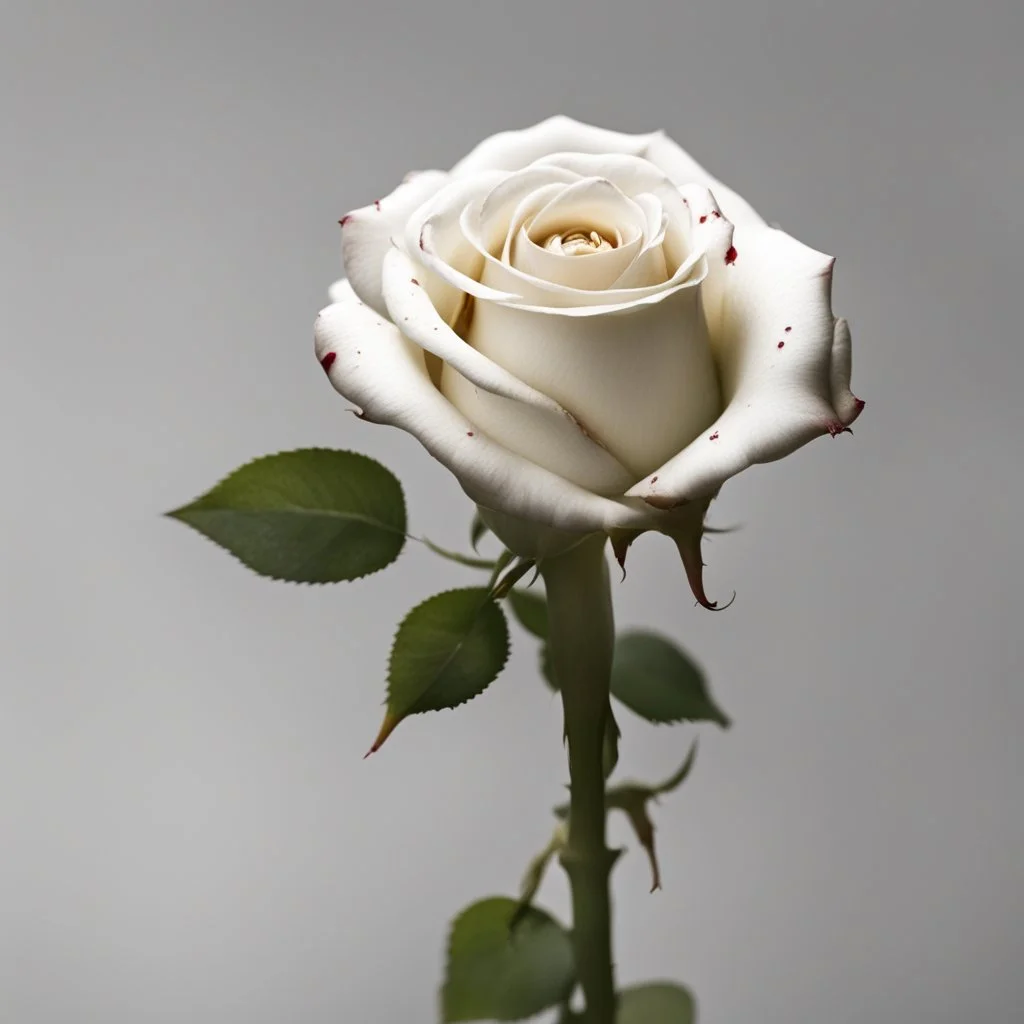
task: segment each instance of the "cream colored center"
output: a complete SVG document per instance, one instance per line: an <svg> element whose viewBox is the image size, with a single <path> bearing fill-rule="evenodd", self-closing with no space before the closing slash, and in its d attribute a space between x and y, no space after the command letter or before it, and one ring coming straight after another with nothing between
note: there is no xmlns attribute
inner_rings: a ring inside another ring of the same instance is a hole
<svg viewBox="0 0 1024 1024"><path fill-rule="evenodd" d="M572 256L579 255L586 255L610 250L616 248L614 244L596 231L585 232L578 230L567 234L557 233L551 235L544 241L544 248L554 252Z"/></svg>

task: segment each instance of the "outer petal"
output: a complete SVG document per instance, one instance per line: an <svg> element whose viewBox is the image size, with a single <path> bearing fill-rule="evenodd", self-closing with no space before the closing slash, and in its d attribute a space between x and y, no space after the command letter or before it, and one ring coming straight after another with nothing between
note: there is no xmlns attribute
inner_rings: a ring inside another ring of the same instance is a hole
<svg viewBox="0 0 1024 1024"><path fill-rule="evenodd" d="M452 181L427 202L414 210L404 225L404 250L415 254L425 268L425 276L421 278L437 310L446 322L452 323L459 313L466 294L472 294L482 266L482 257L468 241L463 233L460 222L462 210L470 203L485 196L507 176L502 172L484 172L468 180Z"/></svg>
<svg viewBox="0 0 1024 1024"><path fill-rule="evenodd" d="M421 349L402 337L397 329L362 303L346 288L338 301L321 312L315 326L315 351L336 390L360 407L363 420L400 427L415 436L427 450L454 474L469 497L480 505L547 526L583 533L622 528L659 528L670 521L641 503L603 498L575 485L496 444L456 410L435 388L427 373Z"/></svg>
<svg viewBox="0 0 1024 1024"><path fill-rule="evenodd" d="M347 276L357 296L380 313L385 309L381 289L381 269L384 257L392 245L392 238L401 239L408 218L415 210L439 191L448 180L448 173L439 171L423 171L411 176L388 196L370 205L348 213L341 221L342 231L342 252Z"/></svg>
<svg viewBox="0 0 1024 1024"><path fill-rule="evenodd" d="M459 177L485 170L515 171L548 154L567 151L581 153L626 153L641 156L654 136L624 134L583 123L563 115L556 115L525 129L506 131L492 136L480 143L452 169L452 175Z"/></svg>
<svg viewBox="0 0 1024 1024"><path fill-rule="evenodd" d="M780 459L819 435L840 433L857 412L844 403L843 416L832 404L835 375L842 385L843 337L840 331L837 375L833 373L834 321L830 306L832 259L810 249L782 231L756 226L736 229L732 248L709 269L709 279L715 277L723 295L720 328L714 340L726 406L720 418L670 461L627 492L659 507L671 507L716 493L725 480L751 465Z"/></svg>

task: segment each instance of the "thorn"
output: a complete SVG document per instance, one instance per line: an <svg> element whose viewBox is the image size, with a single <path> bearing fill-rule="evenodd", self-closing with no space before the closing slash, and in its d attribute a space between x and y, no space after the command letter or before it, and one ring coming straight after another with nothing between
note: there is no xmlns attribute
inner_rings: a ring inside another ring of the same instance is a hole
<svg viewBox="0 0 1024 1024"><path fill-rule="evenodd" d="M629 548L638 535L630 531L614 529L608 532L615 558L622 572L621 582L626 579L626 559Z"/></svg>
<svg viewBox="0 0 1024 1024"><path fill-rule="evenodd" d="M695 598L700 605L710 610L718 608L718 603L709 601L706 594L703 581L703 563L700 550L700 534L684 538L680 537L674 538L682 560L688 583Z"/></svg>

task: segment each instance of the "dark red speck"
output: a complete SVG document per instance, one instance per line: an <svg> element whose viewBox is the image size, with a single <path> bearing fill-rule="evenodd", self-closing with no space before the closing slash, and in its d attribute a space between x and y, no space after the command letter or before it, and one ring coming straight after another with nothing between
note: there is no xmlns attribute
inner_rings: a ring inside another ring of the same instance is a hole
<svg viewBox="0 0 1024 1024"><path fill-rule="evenodd" d="M786 326L784 330L787 334L788 333L792 331L792 326Z"/></svg>
<svg viewBox="0 0 1024 1024"><path fill-rule="evenodd" d="M466 433L468 437L472 437L474 436L474 432L470 431Z"/></svg>
<svg viewBox="0 0 1024 1024"><path fill-rule="evenodd" d="M411 282L411 283L417 286L421 285L420 284L420 283L417 279L413 278L412 277Z"/></svg>
<svg viewBox="0 0 1024 1024"><path fill-rule="evenodd" d="M699 220L699 223L704 224L707 220L707 215L702 215Z"/></svg>
<svg viewBox="0 0 1024 1024"><path fill-rule="evenodd" d="M325 372L328 372L336 358L336 352L329 352L324 355L320 361L321 366Z"/></svg>
<svg viewBox="0 0 1024 1024"><path fill-rule="evenodd" d="M352 220L352 214L345 214L339 221L339 226L343 228Z"/></svg>
<svg viewBox="0 0 1024 1024"><path fill-rule="evenodd" d="M374 201L374 205L375 209L379 212L381 209L381 201L382 200L378 199Z"/></svg>
<svg viewBox="0 0 1024 1024"><path fill-rule="evenodd" d="M713 441L719 438L719 432L717 431L713 433L713 434L709 436L709 440Z"/></svg>
<svg viewBox="0 0 1024 1024"><path fill-rule="evenodd" d="M778 349L782 349L784 347L785 343L784 341L779 341L777 345Z"/></svg>
<svg viewBox="0 0 1024 1024"><path fill-rule="evenodd" d="M717 210L713 210L711 215L717 219L721 218L721 213Z"/></svg>
<svg viewBox="0 0 1024 1024"><path fill-rule="evenodd" d="M658 479L658 478L657 474L651 478L650 482L652 485L656 483Z"/></svg>
<svg viewBox="0 0 1024 1024"><path fill-rule="evenodd" d="M736 249L734 246L730 246L725 255L725 261L726 265L731 265L735 263L738 254Z"/></svg>
<svg viewBox="0 0 1024 1024"><path fill-rule="evenodd" d="M855 406L859 413L863 409L865 405L865 401L855 397Z"/></svg>

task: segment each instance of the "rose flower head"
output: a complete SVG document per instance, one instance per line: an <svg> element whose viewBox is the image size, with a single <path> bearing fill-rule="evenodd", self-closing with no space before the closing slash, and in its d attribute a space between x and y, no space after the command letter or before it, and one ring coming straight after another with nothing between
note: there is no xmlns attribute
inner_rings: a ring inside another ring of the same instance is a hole
<svg viewBox="0 0 1024 1024"><path fill-rule="evenodd" d="M489 526L513 552L531 558L557 553L595 531L610 534L621 562L629 542L646 529L665 533L677 541L694 595L706 606L699 548L707 506L727 479L753 464L778 460L818 436L845 432L864 406L850 391L851 356L848 324L831 313L832 259L767 224L741 197L709 175L663 132L631 136L556 117L526 129L492 135L448 171L415 172L390 194L341 220L346 279L336 283L315 327L316 354L335 388L359 408L362 419L404 428L454 474Z"/></svg>

